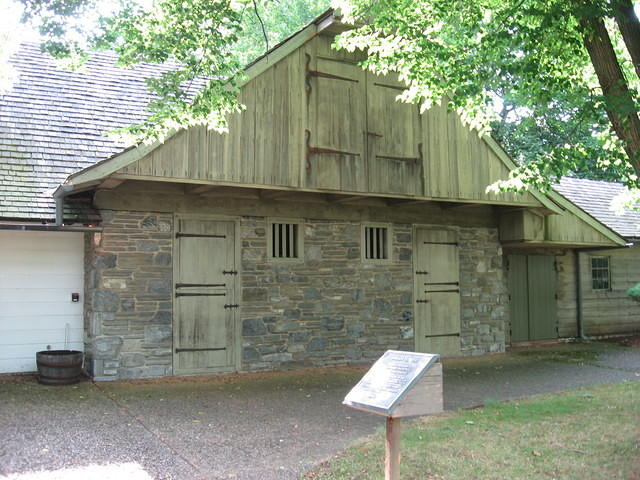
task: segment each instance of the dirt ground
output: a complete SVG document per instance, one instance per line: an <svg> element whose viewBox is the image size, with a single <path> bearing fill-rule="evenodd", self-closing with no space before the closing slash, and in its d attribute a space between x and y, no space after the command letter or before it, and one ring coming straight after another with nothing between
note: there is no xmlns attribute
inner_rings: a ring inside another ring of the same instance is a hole
<svg viewBox="0 0 640 480"><path fill-rule="evenodd" d="M55 387L39 385L34 376L7 376L0 378L0 478L13 480L96 479L132 480L199 479L288 480L297 478L314 465L337 453L346 446L382 426L384 418L344 407L340 402L368 368L362 366L216 376L170 377L160 379L96 383L88 381L73 386ZM640 380L640 351L635 338L628 345L622 340L612 343L562 344L513 350L506 354L443 360L445 408L452 409L476 406L490 400L506 400L590 385Z"/></svg>

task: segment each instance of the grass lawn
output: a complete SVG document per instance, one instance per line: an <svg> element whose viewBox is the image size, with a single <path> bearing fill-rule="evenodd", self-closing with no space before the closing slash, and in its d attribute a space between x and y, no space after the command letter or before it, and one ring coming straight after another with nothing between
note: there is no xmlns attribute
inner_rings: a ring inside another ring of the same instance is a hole
<svg viewBox="0 0 640 480"><path fill-rule="evenodd" d="M479 409L459 411L405 422L402 437L401 479L465 479L577 479L581 480L622 479L640 479L640 381L619 384L576 390L562 394L546 395L523 401L491 404ZM343 454L307 473L305 478L317 480L342 479L384 479L384 431L379 433L345 450Z"/></svg>

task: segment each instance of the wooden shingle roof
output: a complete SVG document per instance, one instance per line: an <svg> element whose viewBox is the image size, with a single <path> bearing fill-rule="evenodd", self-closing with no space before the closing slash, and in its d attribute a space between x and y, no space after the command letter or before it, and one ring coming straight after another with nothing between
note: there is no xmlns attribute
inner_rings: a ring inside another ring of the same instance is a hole
<svg viewBox="0 0 640 480"><path fill-rule="evenodd" d="M0 98L0 218L51 221L55 218L54 202L51 196L54 189L72 173L123 150L125 146L104 135L107 131L141 121L145 115L145 108L151 98L144 79L161 74L162 67L155 65L140 65L134 70L115 67L115 54L108 52L95 53L81 71L63 70L54 59L43 53L36 44L23 44L11 60L18 76L11 90Z"/></svg>
<svg viewBox="0 0 640 480"><path fill-rule="evenodd" d="M640 240L640 211L625 211L624 215L617 215L610 207L612 199L627 189L621 184L612 182L564 177L559 184L554 185L554 189L580 208L627 240Z"/></svg>

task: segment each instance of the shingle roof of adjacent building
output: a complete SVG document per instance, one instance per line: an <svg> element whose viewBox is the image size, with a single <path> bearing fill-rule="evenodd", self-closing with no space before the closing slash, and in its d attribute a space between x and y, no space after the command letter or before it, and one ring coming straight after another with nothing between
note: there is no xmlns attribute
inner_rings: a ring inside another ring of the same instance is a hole
<svg viewBox="0 0 640 480"><path fill-rule="evenodd" d="M640 239L640 211L625 211L624 215L618 215L610 209L611 202L614 197L623 192L625 188L622 184L611 182L564 177L559 184L553 188L590 215L623 237L630 239Z"/></svg>
<svg viewBox="0 0 640 480"><path fill-rule="evenodd" d="M115 67L115 53L105 52L95 53L81 71L62 70L51 57L41 52L37 44L23 44L10 61L18 75L11 91L0 97L0 218L13 219L51 220L56 217L52 193L70 174L121 151L124 146L105 136L105 131L142 121L150 97L144 79L161 74L163 67L156 65L142 65L133 70Z"/></svg>

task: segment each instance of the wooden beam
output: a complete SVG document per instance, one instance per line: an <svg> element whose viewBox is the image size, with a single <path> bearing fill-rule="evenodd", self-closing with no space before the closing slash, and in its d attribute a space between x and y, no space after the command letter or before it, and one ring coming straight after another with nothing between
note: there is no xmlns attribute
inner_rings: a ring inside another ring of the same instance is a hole
<svg viewBox="0 0 640 480"><path fill-rule="evenodd" d="M295 191L281 190L260 190L259 195L261 199L269 200L274 199L285 197L293 195L300 193Z"/></svg>
<svg viewBox="0 0 640 480"><path fill-rule="evenodd" d="M109 190L117 188L120 185L125 181L121 179L107 178L99 184L97 188L100 189L105 189Z"/></svg>
<svg viewBox="0 0 640 480"><path fill-rule="evenodd" d="M396 207L397 206L405 206L416 205L421 204L432 203L431 201L427 200L409 199L407 200L401 199L392 199L387 201L388 206Z"/></svg>
<svg viewBox="0 0 640 480"><path fill-rule="evenodd" d="M255 200L259 200L261 199L260 195L258 191L252 189L234 188L226 188L224 189L220 188L209 192L201 193L200 196L207 198L233 198Z"/></svg>
<svg viewBox="0 0 640 480"><path fill-rule="evenodd" d="M185 185L185 194L195 195L199 195L213 191L221 187L217 185L212 185L206 184L202 185L198 184L196 185Z"/></svg>
<svg viewBox="0 0 640 480"><path fill-rule="evenodd" d="M443 209L451 209L472 208L482 206L486 206L486 204L476 203L449 203L441 202L439 206Z"/></svg>
<svg viewBox="0 0 640 480"><path fill-rule="evenodd" d="M360 200L367 199L368 198L360 195L356 195L348 196L340 195L338 196L329 196L329 202L335 204L346 203Z"/></svg>

